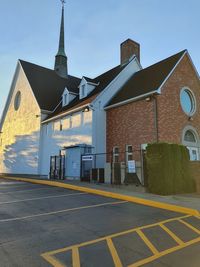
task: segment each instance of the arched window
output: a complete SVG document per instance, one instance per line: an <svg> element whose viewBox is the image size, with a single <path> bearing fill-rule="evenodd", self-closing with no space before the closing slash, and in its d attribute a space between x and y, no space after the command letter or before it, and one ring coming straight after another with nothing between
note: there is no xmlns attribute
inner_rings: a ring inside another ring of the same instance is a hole
<svg viewBox="0 0 200 267"><path fill-rule="evenodd" d="M188 130L185 132L184 141L189 142L196 143L196 138L192 131Z"/></svg>
<svg viewBox="0 0 200 267"><path fill-rule="evenodd" d="M193 127L187 127L183 133L183 143L188 149L190 157L190 160L194 161L199 160L199 146L200 142L199 139L198 134L195 129L190 129Z"/></svg>

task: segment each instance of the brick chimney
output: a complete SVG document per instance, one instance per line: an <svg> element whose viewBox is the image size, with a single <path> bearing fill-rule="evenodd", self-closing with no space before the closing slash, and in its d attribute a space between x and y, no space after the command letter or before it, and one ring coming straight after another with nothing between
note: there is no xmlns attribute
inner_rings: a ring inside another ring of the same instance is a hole
<svg viewBox="0 0 200 267"><path fill-rule="evenodd" d="M123 65L129 62L129 60L133 55L137 55L136 56L140 63L140 44L130 39L127 39L127 40L123 42L120 46L121 52L121 65Z"/></svg>

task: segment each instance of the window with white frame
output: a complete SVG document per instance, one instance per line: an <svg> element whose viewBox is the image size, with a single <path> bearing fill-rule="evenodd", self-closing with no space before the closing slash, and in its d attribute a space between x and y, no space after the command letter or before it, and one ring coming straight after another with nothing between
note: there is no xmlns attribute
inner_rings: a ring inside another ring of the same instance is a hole
<svg viewBox="0 0 200 267"><path fill-rule="evenodd" d="M62 97L62 106L65 106L69 104L69 92L65 91Z"/></svg>
<svg viewBox="0 0 200 267"><path fill-rule="evenodd" d="M113 147L113 162L119 162L119 148L120 147L117 146Z"/></svg>
<svg viewBox="0 0 200 267"><path fill-rule="evenodd" d="M55 120L54 125L53 129L54 127L54 131L62 131L62 126L61 121L56 121Z"/></svg>
<svg viewBox="0 0 200 267"><path fill-rule="evenodd" d="M77 114L73 114L71 118L72 122L72 127L80 127L81 123L81 113L75 113Z"/></svg>
<svg viewBox="0 0 200 267"><path fill-rule="evenodd" d="M83 116L82 114L83 118L83 124L91 123L92 121L92 111L90 110L86 112L83 112Z"/></svg>
<svg viewBox="0 0 200 267"><path fill-rule="evenodd" d="M198 161L199 159L199 155L198 148L194 147L187 147L189 151L190 159L192 161Z"/></svg>
<svg viewBox="0 0 200 267"><path fill-rule="evenodd" d="M133 160L133 149L132 145L126 145L126 162Z"/></svg>
<svg viewBox="0 0 200 267"><path fill-rule="evenodd" d="M181 106L183 110L188 116L192 116L195 113L196 109L196 100L194 94L189 88L185 87L183 88L182 89L180 93L180 98Z"/></svg>
<svg viewBox="0 0 200 267"><path fill-rule="evenodd" d="M198 145L197 138L194 132L190 129L186 131L184 135L184 143L187 147L189 152L191 162L192 161L198 161L199 159L199 150Z"/></svg>
<svg viewBox="0 0 200 267"><path fill-rule="evenodd" d="M70 127L70 117L65 117L67 118L62 119L62 129L65 130L69 129Z"/></svg>
<svg viewBox="0 0 200 267"><path fill-rule="evenodd" d="M83 98L87 96L87 91L86 84L82 84L80 90L80 98Z"/></svg>

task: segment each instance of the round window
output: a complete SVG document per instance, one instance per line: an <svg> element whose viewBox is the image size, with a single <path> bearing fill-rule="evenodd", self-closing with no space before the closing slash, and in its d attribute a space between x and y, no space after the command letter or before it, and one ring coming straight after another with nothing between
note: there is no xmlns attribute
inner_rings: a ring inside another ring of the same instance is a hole
<svg viewBox="0 0 200 267"><path fill-rule="evenodd" d="M195 99L193 93L188 89L183 89L181 92L180 98L181 100L181 105L183 110L186 114L190 116L194 114L195 110Z"/></svg>
<svg viewBox="0 0 200 267"><path fill-rule="evenodd" d="M21 99L21 93L22 92L18 91L15 96L14 105L15 110L18 110L20 105Z"/></svg>

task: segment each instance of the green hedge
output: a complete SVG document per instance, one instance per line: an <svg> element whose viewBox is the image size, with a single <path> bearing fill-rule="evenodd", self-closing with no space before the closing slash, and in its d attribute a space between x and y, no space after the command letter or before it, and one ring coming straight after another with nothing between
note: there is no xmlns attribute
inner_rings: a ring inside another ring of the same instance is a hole
<svg viewBox="0 0 200 267"><path fill-rule="evenodd" d="M168 195L182 193L188 193L195 192L195 183L190 172L189 159L189 154L187 148L181 145L176 144L160 143L157 143L148 145L145 157L148 180L148 188L149 192L162 195Z"/></svg>

